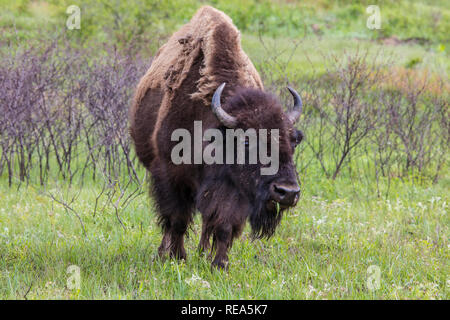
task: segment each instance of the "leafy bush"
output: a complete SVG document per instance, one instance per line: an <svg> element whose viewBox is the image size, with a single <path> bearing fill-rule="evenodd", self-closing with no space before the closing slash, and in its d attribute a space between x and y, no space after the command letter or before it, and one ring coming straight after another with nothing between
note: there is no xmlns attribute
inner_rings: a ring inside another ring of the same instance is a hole
<svg viewBox="0 0 450 320"><path fill-rule="evenodd" d="M36 177L43 186L51 174L69 181L84 181L89 174L95 182L100 177L110 187L139 181L137 164L128 133L127 112L136 83L149 65L137 56L130 56L131 49L120 51L113 47L97 48L98 53L94 54L91 49L74 49L69 46L57 45L58 41L49 45L21 51L11 51L0 59L0 111L4 116L0 121L0 174L7 174L10 186L16 178L21 182L35 181ZM299 166L305 171L311 164L322 170L324 175L334 179L346 168L350 171L360 161L369 161L374 167L371 172L389 177L395 171L395 176L424 175L436 181L445 165L449 142L448 100L444 89L437 90L436 85L444 86L443 81L398 81L402 86L392 86L395 82L386 70L390 70L388 64L369 59L366 52L356 52L341 59L331 56L324 61L329 67L325 75L297 85L305 99L305 118L302 125L307 137L297 158ZM283 81L269 79L271 65L267 65L268 70L262 72L268 89L278 90L283 87ZM296 74L286 74L284 78L295 80ZM287 99L286 92L281 95Z"/></svg>

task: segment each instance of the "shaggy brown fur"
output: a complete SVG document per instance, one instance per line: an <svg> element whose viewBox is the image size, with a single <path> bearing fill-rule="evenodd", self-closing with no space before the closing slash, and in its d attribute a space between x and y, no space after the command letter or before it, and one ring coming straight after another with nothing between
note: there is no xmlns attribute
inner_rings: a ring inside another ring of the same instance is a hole
<svg viewBox="0 0 450 320"><path fill-rule="evenodd" d="M209 6L201 7L191 20L178 31L173 34L166 44L159 49L149 69L139 83L130 112L131 134L136 141L146 149L146 156L152 158L157 154L156 134L163 120L170 111L174 97L181 92L190 96L192 100L202 102L208 109L212 95L219 85L224 82L232 83L237 87L245 87L263 89L263 85L259 75L252 63L240 46L240 34L230 18L222 12ZM152 124L150 131L152 135L151 142L147 140L147 134L142 141L133 128L140 125L139 121L140 115L147 115L151 112L151 119L141 119L145 126ZM189 92L183 92L181 88L183 83L195 68L194 63L202 60L198 73L198 78L194 79L196 86ZM149 104L141 100L146 99L156 99L160 101L158 109L149 111L143 110L138 110ZM232 86L228 86L227 90L233 90ZM151 162L150 158L144 164Z"/></svg>
<svg viewBox="0 0 450 320"><path fill-rule="evenodd" d="M223 268L227 261L227 251L231 246L233 239L241 233L246 220L250 221L254 235L259 237L272 235L281 218L283 210L278 210L271 196L271 189L276 182L297 186L297 177L292 159L293 150L301 138L301 134L286 117L278 100L273 96L264 92L261 80L253 65L241 48L239 32L227 15L207 5L198 11L189 23L176 32L158 52L150 68L139 83L130 113L130 132L135 144L136 153L143 164L151 173L153 195L156 201L160 223L165 233L159 250L160 256L168 252L171 256L186 258L183 239L195 209L202 213L203 229L200 245L200 249L210 249L211 235L216 254L213 264ZM260 176L260 165L175 165L171 160L171 150L178 142L171 142L171 134L175 129L184 128L192 132L195 120L202 120L203 130L210 128L226 129L211 111L211 99L214 92L223 81L227 84L222 95L223 109L237 118L239 129L255 128L280 129L280 165L278 173L272 176Z"/></svg>

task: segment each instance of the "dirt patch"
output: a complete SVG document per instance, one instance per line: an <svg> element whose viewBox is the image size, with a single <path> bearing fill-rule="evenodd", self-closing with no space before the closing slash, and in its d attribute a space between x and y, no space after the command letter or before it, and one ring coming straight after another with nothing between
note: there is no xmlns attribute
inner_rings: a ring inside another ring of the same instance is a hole
<svg viewBox="0 0 450 320"><path fill-rule="evenodd" d="M374 41L376 41L385 45L389 45L394 46L405 44L414 44L425 45L430 43L430 40L426 39L427 38L416 37L403 39L399 39L399 38L395 36L391 36L389 37L379 38Z"/></svg>

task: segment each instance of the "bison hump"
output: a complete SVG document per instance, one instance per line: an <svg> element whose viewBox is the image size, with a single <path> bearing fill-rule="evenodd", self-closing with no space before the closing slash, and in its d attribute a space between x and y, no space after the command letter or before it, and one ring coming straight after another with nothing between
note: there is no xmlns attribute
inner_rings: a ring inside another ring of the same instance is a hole
<svg viewBox="0 0 450 320"><path fill-rule="evenodd" d="M230 18L222 12L209 6L202 6L189 22L171 36L167 43L160 48L149 69L139 84L136 99L142 99L147 89L157 87L162 88L169 94L173 94L181 85L183 81L191 71L196 58L202 55L204 61L200 70L200 77L197 82L196 91L187 93L193 98L201 100L207 104L216 88L223 82L227 82L231 88L238 86L263 89L263 85L259 75L252 63L241 47L240 34Z"/></svg>

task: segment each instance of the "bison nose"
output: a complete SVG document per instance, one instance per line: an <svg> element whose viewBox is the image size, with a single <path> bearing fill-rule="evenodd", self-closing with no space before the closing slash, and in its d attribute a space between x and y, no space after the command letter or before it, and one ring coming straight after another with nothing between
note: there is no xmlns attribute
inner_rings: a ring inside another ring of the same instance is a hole
<svg viewBox="0 0 450 320"><path fill-rule="evenodd" d="M284 206L292 206L296 204L300 192L300 188L297 184L293 185L289 185L283 184L272 183L270 190L273 201L274 200Z"/></svg>

